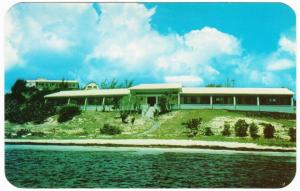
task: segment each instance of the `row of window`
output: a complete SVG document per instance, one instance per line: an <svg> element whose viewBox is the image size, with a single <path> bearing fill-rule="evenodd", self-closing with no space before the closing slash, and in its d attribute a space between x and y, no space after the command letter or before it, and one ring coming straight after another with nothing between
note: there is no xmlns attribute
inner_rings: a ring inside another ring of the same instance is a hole
<svg viewBox="0 0 300 191"><path fill-rule="evenodd" d="M260 105L290 105L291 103L291 97L287 96L259 96L259 99ZM210 96L181 96L180 104L210 104ZM257 96L236 96L236 104L245 105L257 105ZM233 96L213 96L212 98L213 104L231 104L231 106L234 102L234 100Z"/></svg>
<svg viewBox="0 0 300 191"><path fill-rule="evenodd" d="M291 97L287 96L260 96L259 101L260 105L290 105L291 103ZM210 96L181 96L180 99L180 103L183 104L210 104ZM236 104L243 105L257 105L257 97L255 96L236 96ZM213 104L224 104L233 105L234 103L233 96L213 96ZM87 104L90 105L101 105L103 101L103 97L97 97L93 98L91 97L87 99ZM106 97L105 100L105 104L108 105L112 105L117 102L121 101L121 97ZM71 98L69 102L73 104L84 105L85 101L85 98ZM57 104L63 104L67 103L68 99L69 98L63 98L59 99L51 100Z"/></svg>

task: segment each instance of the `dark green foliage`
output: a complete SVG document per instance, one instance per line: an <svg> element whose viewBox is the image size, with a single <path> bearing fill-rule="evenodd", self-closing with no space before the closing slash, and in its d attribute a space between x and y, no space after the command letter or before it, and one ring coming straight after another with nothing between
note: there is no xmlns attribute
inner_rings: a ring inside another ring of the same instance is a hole
<svg viewBox="0 0 300 191"><path fill-rule="evenodd" d="M121 98L119 97L113 97L112 101L113 109L115 109L116 110L120 108L121 100Z"/></svg>
<svg viewBox="0 0 300 191"><path fill-rule="evenodd" d="M121 129L115 126L108 124L104 124L102 128L100 128L100 133L102 134L113 135L120 134L122 132Z"/></svg>
<svg viewBox="0 0 300 191"><path fill-rule="evenodd" d="M27 129L21 129L16 132L17 136L17 137L21 137L25 135L29 135L27 134L31 133L31 131Z"/></svg>
<svg viewBox="0 0 300 191"><path fill-rule="evenodd" d="M57 119L59 123L60 123L70 120L75 116L81 113L80 107L76 105L71 104L69 105L65 105L60 108L58 112L58 119Z"/></svg>
<svg viewBox="0 0 300 191"><path fill-rule="evenodd" d="M159 97L158 104L158 105L160 108L160 114L163 114L171 111L171 104L175 104L173 103L175 99L173 95L172 97L172 94L168 93L166 93L164 94L163 95Z"/></svg>
<svg viewBox="0 0 300 191"><path fill-rule="evenodd" d="M264 126L265 126L263 131L264 135L265 138L269 139L270 138L274 138L275 128L272 124L264 124Z"/></svg>
<svg viewBox="0 0 300 191"><path fill-rule="evenodd" d="M251 123L249 127L250 136L255 139L259 137L258 132L258 127L255 123Z"/></svg>
<svg viewBox="0 0 300 191"><path fill-rule="evenodd" d="M204 87L223 87L223 85L222 84L218 84L210 83L212 84L208 84Z"/></svg>
<svg viewBox="0 0 300 191"><path fill-rule="evenodd" d="M130 111L120 111L120 117L123 123L128 123L127 119L130 113Z"/></svg>
<svg viewBox="0 0 300 191"><path fill-rule="evenodd" d="M154 114L154 118L157 118L159 115L159 110L157 109L155 109Z"/></svg>
<svg viewBox="0 0 300 191"><path fill-rule="evenodd" d="M132 117L131 120L131 124L133 125L135 121L135 117Z"/></svg>
<svg viewBox="0 0 300 191"><path fill-rule="evenodd" d="M204 134L206 136L210 136L214 135L211 129L211 127L205 127Z"/></svg>
<svg viewBox="0 0 300 191"><path fill-rule="evenodd" d="M50 116L55 114L55 110L53 106L49 104L45 104L44 95L48 94L53 92L46 90L38 90L35 88L30 87L26 87L26 82L23 80L17 80L12 88L12 93L5 94L5 120L15 123L20 123L20 124L28 122L41 123Z"/></svg>
<svg viewBox="0 0 300 191"><path fill-rule="evenodd" d="M290 141L292 142L296 142L296 129L294 128L289 128L289 130L288 134L290 137Z"/></svg>
<svg viewBox="0 0 300 191"><path fill-rule="evenodd" d="M36 131L38 132L31 132L31 136L42 137L46 135L44 132Z"/></svg>
<svg viewBox="0 0 300 191"><path fill-rule="evenodd" d="M245 137L247 136L247 132L249 124L247 124L245 120L243 120L239 119L235 124L234 126L235 130L235 132L236 136L241 137Z"/></svg>
<svg viewBox="0 0 300 191"><path fill-rule="evenodd" d="M123 88L127 88L132 87L134 83L133 80L125 79L123 83L118 81L117 79L113 78L112 80L108 81L107 79L103 80L100 84L101 89L108 89Z"/></svg>
<svg viewBox="0 0 300 191"><path fill-rule="evenodd" d="M159 99L158 104L160 108L160 113L163 114L169 112L168 105L169 107L168 99L167 101L167 97L166 95L162 95Z"/></svg>
<svg viewBox="0 0 300 191"><path fill-rule="evenodd" d="M22 94L26 93L26 92L28 88L26 86L26 81L21 79L18 79L14 84L11 89L12 94L13 96L17 102L18 103L22 103L26 100L24 95Z"/></svg>
<svg viewBox="0 0 300 191"><path fill-rule="evenodd" d="M184 124L188 131L188 133L187 131L189 137L193 137L197 135L199 133L201 122L202 124L202 118L194 118L189 120L185 123Z"/></svg>
<svg viewBox="0 0 300 191"><path fill-rule="evenodd" d="M230 124L225 122L224 125L224 127L221 133L222 133L223 136L230 136L231 134L230 128Z"/></svg>

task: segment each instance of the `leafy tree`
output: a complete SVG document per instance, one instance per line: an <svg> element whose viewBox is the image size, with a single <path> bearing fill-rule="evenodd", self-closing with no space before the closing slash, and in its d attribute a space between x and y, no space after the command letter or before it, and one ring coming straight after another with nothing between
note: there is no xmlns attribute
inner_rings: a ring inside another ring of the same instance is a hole
<svg viewBox="0 0 300 191"><path fill-rule="evenodd" d="M289 128L289 130L288 134L290 137L290 141L292 142L296 142L296 129L294 128Z"/></svg>
<svg viewBox="0 0 300 191"><path fill-rule="evenodd" d="M247 132L249 124L247 124L245 120L239 119L235 124L234 126L235 130L235 132L236 136L241 137L245 137L247 136Z"/></svg>
<svg viewBox="0 0 300 191"><path fill-rule="evenodd" d="M26 81L21 79L18 79L14 84L11 89L12 95L18 103L23 103L26 99L24 95L24 92L25 94L28 88L26 86Z"/></svg>
<svg viewBox="0 0 300 191"><path fill-rule="evenodd" d="M255 139L259 137L258 132L258 127L255 123L251 123L249 127L250 136Z"/></svg>
<svg viewBox="0 0 300 191"><path fill-rule="evenodd" d="M211 136L215 134L213 133L211 127L205 127L204 134L206 136Z"/></svg>
<svg viewBox="0 0 300 191"><path fill-rule="evenodd" d="M124 88L128 88L133 86L133 80L131 80L125 79L124 83L122 87Z"/></svg>
<svg viewBox="0 0 300 191"><path fill-rule="evenodd" d="M169 93L166 93L161 96L160 96L158 101L158 105L160 108L160 113L163 114L171 111L172 105L172 104L176 104L174 103L174 99L175 101L176 99L173 95Z"/></svg>
<svg viewBox="0 0 300 191"><path fill-rule="evenodd" d="M272 124L264 124L264 126L265 126L263 131L264 135L265 138L269 139L270 138L274 138L275 128Z"/></svg>
<svg viewBox="0 0 300 191"><path fill-rule="evenodd" d="M188 131L188 133L187 131L189 137L194 137L198 134L200 130L200 126L202 122L202 118L194 118L189 120L185 123L184 124Z"/></svg>
<svg viewBox="0 0 300 191"><path fill-rule="evenodd" d="M224 122L224 127L221 133L222 133L223 136L230 136L231 134L230 128L230 124L228 122Z"/></svg>

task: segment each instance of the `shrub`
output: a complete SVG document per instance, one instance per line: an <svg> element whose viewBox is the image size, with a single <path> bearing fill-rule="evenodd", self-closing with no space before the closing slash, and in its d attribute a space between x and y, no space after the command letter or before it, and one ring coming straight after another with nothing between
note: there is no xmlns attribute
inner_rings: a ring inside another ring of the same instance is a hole
<svg viewBox="0 0 300 191"><path fill-rule="evenodd" d="M101 134L114 135L119 134L121 133L121 129L115 126L108 124L104 124L102 128L100 128L100 132Z"/></svg>
<svg viewBox="0 0 300 191"><path fill-rule="evenodd" d="M188 135L189 137L193 137L197 135L199 133L201 122L202 124L202 118L194 118L189 120L185 123L184 124L185 126L188 130Z"/></svg>
<svg viewBox="0 0 300 191"><path fill-rule="evenodd" d="M258 132L258 127L255 123L251 123L249 127L250 136L255 139L259 137Z"/></svg>
<svg viewBox="0 0 300 191"><path fill-rule="evenodd" d="M131 124L134 125L135 119L135 117L132 117L131 120Z"/></svg>
<svg viewBox="0 0 300 191"><path fill-rule="evenodd" d="M289 128L289 130L288 134L290 137L290 141L292 142L296 142L296 129L294 128Z"/></svg>
<svg viewBox="0 0 300 191"><path fill-rule="evenodd" d="M222 133L223 136L230 136L231 134L230 128L230 124L226 122L224 123L224 127L221 133Z"/></svg>
<svg viewBox="0 0 300 191"><path fill-rule="evenodd" d="M247 124L245 120L243 120L239 119L235 124L234 126L235 130L235 132L236 136L241 137L245 137L247 136L247 132L249 124Z"/></svg>
<svg viewBox="0 0 300 191"><path fill-rule="evenodd" d="M120 114L121 119L123 123L128 123L128 121L126 120L128 117L130 113L129 111L121 111Z"/></svg>
<svg viewBox="0 0 300 191"><path fill-rule="evenodd" d="M46 135L44 132L36 131L38 132L32 132L31 135L32 136L42 137Z"/></svg>
<svg viewBox="0 0 300 191"><path fill-rule="evenodd" d="M162 95L159 99L158 104L160 108L160 113L163 114L169 112L169 104L167 95Z"/></svg>
<svg viewBox="0 0 300 191"><path fill-rule="evenodd" d="M269 139L270 138L274 138L275 129L273 125L271 124L264 124L265 128L264 126L264 132L263 130L264 136L265 138Z"/></svg>
<svg viewBox="0 0 300 191"><path fill-rule="evenodd" d="M75 116L81 113L80 107L76 105L72 104L68 105L65 105L60 108L58 112L58 119L57 119L59 123L60 123L70 120Z"/></svg>
<svg viewBox="0 0 300 191"><path fill-rule="evenodd" d="M21 137L25 135L27 135L32 132L28 129L21 129L17 131L17 133L16 131L17 137Z"/></svg>
<svg viewBox="0 0 300 191"><path fill-rule="evenodd" d="M206 127L204 131L204 135L206 136L210 136L214 135L214 134L211 129L211 127Z"/></svg>

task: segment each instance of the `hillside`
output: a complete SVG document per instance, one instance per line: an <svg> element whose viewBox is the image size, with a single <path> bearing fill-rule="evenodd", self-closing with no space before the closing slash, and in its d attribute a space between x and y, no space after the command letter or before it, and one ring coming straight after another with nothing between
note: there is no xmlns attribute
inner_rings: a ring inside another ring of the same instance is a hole
<svg viewBox="0 0 300 191"><path fill-rule="evenodd" d="M5 124L5 130L6 138L39 139L103 139L139 139L143 138L148 139L188 139L214 141L249 142L265 145L288 146L295 146L295 143L290 143L288 133L289 128L295 128L296 124L295 120L285 119L275 119L271 117L267 117L249 116L245 113L226 111L228 110L180 110L161 115L155 119L148 119L138 114L130 115L126 124L122 122L118 112L83 111L80 115L74 117L72 120L62 123L57 123L57 116L53 116L49 118L42 124L36 124L28 123L20 125L7 122ZM255 140L250 137L240 138L234 136L234 130L233 126L238 119L243 119L248 123L254 122L259 127L258 134L262 137ZM183 123L190 119L201 117L203 121L200 128L211 127L214 136L205 136L200 133L195 138L189 138L186 133L186 129ZM116 126L122 129L122 133L118 135L104 135L100 133L100 129L104 124L108 124ZM275 127L275 138L271 139L263 139L263 124L270 123ZM232 136L227 137L222 136L221 133L225 121L231 125ZM28 132L21 136L18 136L18 131L24 131ZM136 118L133 124L130 122L132 117Z"/></svg>

